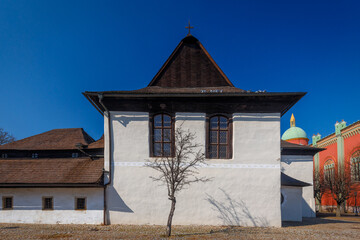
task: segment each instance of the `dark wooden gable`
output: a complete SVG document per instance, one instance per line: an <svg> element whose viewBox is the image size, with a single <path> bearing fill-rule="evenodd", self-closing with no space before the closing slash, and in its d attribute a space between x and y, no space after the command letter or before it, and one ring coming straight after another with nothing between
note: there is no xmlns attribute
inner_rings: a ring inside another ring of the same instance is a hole
<svg viewBox="0 0 360 240"><path fill-rule="evenodd" d="M228 86L233 87L233 85L222 71L199 41L191 35L184 38L179 44L159 71L155 76L148 86L168 87L175 88L181 88L188 87L186 88L199 87L221 87Z"/></svg>

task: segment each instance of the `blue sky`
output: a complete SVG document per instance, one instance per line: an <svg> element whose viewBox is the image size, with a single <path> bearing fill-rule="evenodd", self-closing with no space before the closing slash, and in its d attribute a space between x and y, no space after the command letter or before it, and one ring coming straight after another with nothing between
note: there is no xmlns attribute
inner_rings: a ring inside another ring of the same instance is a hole
<svg viewBox="0 0 360 240"><path fill-rule="evenodd" d="M309 137L318 132L325 136L333 132L335 122L343 119L350 124L359 120L360 62L360 1L269 1L244 1L121 1L30 1L0 0L0 79L1 109L0 126L19 139L57 128L83 127L93 138L98 139L103 133L103 118L82 95L82 91L129 90L141 88L147 85L179 42L188 33L185 28L189 19L194 28L192 32L202 43L235 86L247 90L265 90L275 92L287 91L292 92L304 91L309 93L282 118L282 133L288 128L291 113L295 114L297 125L305 130Z"/></svg>

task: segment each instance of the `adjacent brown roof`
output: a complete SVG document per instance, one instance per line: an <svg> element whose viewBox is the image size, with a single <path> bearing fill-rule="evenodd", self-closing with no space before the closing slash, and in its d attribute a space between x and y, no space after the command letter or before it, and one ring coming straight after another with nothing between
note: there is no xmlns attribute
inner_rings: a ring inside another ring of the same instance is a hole
<svg viewBox="0 0 360 240"><path fill-rule="evenodd" d="M233 85L215 62L199 41L191 35L190 35L181 40L181 41L148 86L170 87L174 88L185 87L210 87L229 86L233 87Z"/></svg>
<svg viewBox="0 0 360 240"><path fill-rule="evenodd" d="M88 146L88 149L93 149L104 148L104 135L102 135L102 137L98 140L92 143Z"/></svg>
<svg viewBox="0 0 360 240"><path fill-rule="evenodd" d="M87 134L82 128L70 128L68 129L56 129L36 135L20 140L0 146L0 150L4 149L9 150L58 150L73 149L77 149L76 144L80 143L84 145L88 145L95 140Z"/></svg>
<svg viewBox="0 0 360 240"><path fill-rule="evenodd" d="M89 158L42 158L38 159L0 159L0 185L9 184L102 184L102 178L104 162L103 158L92 160Z"/></svg>

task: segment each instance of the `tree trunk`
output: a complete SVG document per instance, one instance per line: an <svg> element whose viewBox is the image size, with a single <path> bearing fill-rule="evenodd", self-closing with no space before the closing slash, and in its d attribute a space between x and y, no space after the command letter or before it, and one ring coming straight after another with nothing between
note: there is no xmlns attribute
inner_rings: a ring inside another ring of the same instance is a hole
<svg viewBox="0 0 360 240"><path fill-rule="evenodd" d="M171 236L172 224L172 219L174 214L176 202L176 198L174 197L170 199L172 202L170 212L168 218L167 227L167 231L166 233L169 238Z"/></svg>
<svg viewBox="0 0 360 240"><path fill-rule="evenodd" d="M341 209L341 204L337 203L336 216L337 217L341 217L341 210L340 207Z"/></svg>
<svg viewBox="0 0 360 240"><path fill-rule="evenodd" d="M319 211L321 214L322 210L322 205L320 201L319 207Z"/></svg>

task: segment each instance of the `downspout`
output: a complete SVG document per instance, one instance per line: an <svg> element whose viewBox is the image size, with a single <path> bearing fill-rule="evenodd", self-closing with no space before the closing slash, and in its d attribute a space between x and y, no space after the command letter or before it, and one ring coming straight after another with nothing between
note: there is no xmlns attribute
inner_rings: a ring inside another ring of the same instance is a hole
<svg viewBox="0 0 360 240"><path fill-rule="evenodd" d="M108 146L108 150L109 168L109 181L105 184L104 185L104 197L103 195L104 203L103 220L103 224L106 225L107 202L106 193L107 186L111 184L112 178L111 158L112 149L111 148L111 138L112 140L111 133L111 126L110 113L109 111L104 104L102 100L103 100L103 94L100 93L98 95L100 105L101 104L105 111L104 114L107 114L108 122L108 140L109 138ZM104 172L104 177L105 175L105 170Z"/></svg>

